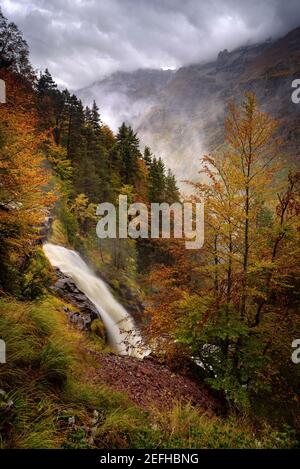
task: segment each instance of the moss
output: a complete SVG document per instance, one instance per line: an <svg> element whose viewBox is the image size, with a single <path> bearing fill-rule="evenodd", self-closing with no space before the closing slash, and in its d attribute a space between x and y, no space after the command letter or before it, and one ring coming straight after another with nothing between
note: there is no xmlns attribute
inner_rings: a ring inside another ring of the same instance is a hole
<svg viewBox="0 0 300 469"><path fill-rule="evenodd" d="M27 299L33 299L41 297L45 292L48 287L52 284L54 278L52 269L42 249L38 248L29 259L28 263L24 265L20 284L21 286L21 297Z"/></svg>
<svg viewBox="0 0 300 469"><path fill-rule="evenodd" d="M94 319L91 324L91 330L93 334L94 334L103 340L105 344L106 339L106 335L105 328L103 321L101 319L97 318L98 319Z"/></svg>

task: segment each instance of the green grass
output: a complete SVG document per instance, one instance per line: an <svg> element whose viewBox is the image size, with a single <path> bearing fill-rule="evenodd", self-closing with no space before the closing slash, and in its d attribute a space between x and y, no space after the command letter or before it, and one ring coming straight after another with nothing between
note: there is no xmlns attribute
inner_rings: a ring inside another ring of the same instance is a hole
<svg viewBox="0 0 300 469"><path fill-rule="evenodd" d="M254 429L249 422L234 418L227 420L208 415L187 405L176 402L172 410L161 412L154 408L146 412L133 404L126 395L115 391L103 385L98 379L93 355L86 353L89 348L105 354L102 344L93 335L80 332L68 324L63 308L66 304L52 295L36 301L26 302L17 301L10 297L0 299L0 337L6 341L7 349L7 363L0 366L0 447L5 448L208 448L232 448L289 447L294 445L293 437L288 430L282 433L275 432L267 426L259 432Z"/></svg>

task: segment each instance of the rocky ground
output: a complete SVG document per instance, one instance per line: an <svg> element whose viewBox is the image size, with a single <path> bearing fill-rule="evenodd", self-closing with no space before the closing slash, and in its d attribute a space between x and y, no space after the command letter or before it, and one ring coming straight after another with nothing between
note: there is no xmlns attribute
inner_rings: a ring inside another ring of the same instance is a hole
<svg viewBox="0 0 300 469"><path fill-rule="evenodd" d="M219 404L209 393L205 386L185 376L173 372L167 367L161 364L154 359L150 357L140 360L136 358L127 356L120 356L113 354L103 354L92 351L88 351L96 358L97 366L95 375L91 379L95 382L101 382L114 388L115 390L127 393L130 399L136 404L144 408L149 408L153 406L160 409L165 409L172 406L173 400L179 400L185 402L191 401L192 405L197 406L210 413L218 413L219 408Z"/></svg>

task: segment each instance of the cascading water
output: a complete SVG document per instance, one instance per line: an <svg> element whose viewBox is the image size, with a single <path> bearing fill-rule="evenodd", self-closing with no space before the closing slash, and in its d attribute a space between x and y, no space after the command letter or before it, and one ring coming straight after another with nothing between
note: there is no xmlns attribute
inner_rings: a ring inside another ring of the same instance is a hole
<svg viewBox="0 0 300 469"><path fill-rule="evenodd" d="M45 243L43 247L45 253L51 264L72 279L76 285L89 299L95 306L106 328L109 342L121 355L131 355L140 358L142 358L150 352L143 346L141 337L137 330L131 317L122 305L119 304L113 296L107 286L100 278L96 276L83 260L76 252L60 246L49 243Z"/></svg>

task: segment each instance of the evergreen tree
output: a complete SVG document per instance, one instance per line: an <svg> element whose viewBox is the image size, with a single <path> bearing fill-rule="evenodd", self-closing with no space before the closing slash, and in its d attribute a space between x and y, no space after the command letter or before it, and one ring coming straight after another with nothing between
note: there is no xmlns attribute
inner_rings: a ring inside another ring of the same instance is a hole
<svg viewBox="0 0 300 469"><path fill-rule="evenodd" d="M91 121L94 132L98 134L100 132L101 122L99 111L99 108L98 108L96 103L94 99L91 113Z"/></svg>
<svg viewBox="0 0 300 469"><path fill-rule="evenodd" d="M84 113L85 119L85 123L88 125L92 125L92 113L91 109L87 106L86 105Z"/></svg>
<svg viewBox="0 0 300 469"><path fill-rule="evenodd" d="M180 199L180 195L179 190L177 186L176 179L174 175L170 169L168 169L167 175L165 179L165 201L171 204L174 202L178 202Z"/></svg>
<svg viewBox="0 0 300 469"><path fill-rule="evenodd" d="M165 175L165 167L163 162L161 158L154 157L150 166L149 171L150 184L149 191L149 202L163 202L165 193L165 184L166 180Z"/></svg>
<svg viewBox="0 0 300 469"><path fill-rule="evenodd" d="M149 169L151 165L152 161L152 154L150 149L147 145L144 149L144 151L143 158L147 168Z"/></svg>
<svg viewBox="0 0 300 469"><path fill-rule="evenodd" d="M37 86L37 89L40 94L44 94L47 92L57 90L57 85L53 79L48 69L46 68L43 74L41 71Z"/></svg>
<svg viewBox="0 0 300 469"><path fill-rule="evenodd" d="M124 122L119 129L117 136L117 141L116 145L120 167L120 173L121 179L123 184L129 184L134 185L138 177L139 170L138 161L141 157L141 154L139 148L139 140L136 134L133 130L131 126L127 126Z"/></svg>
<svg viewBox="0 0 300 469"><path fill-rule="evenodd" d="M54 138L58 146L60 143L60 136L63 112L65 104L65 96L58 90L57 85L53 79L47 68L44 72L40 74L37 84L38 100L38 106L40 127L46 129L50 127L54 127Z"/></svg>

